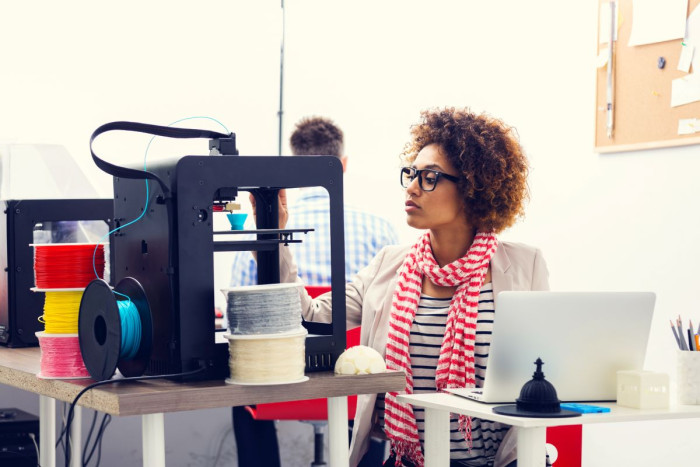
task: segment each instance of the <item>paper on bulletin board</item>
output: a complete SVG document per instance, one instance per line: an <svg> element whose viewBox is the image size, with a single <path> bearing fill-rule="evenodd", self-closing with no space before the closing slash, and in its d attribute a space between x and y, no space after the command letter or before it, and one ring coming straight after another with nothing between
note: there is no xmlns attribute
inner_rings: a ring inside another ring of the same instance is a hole
<svg viewBox="0 0 700 467"><path fill-rule="evenodd" d="M632 29L628 45L635 46L684 38L686 30L686 17L688 5L688 0L633 0Z"/></svg>
<svg viewBox="0 0 700 467"><path fill-rule="evenodd" d="M700 8L696 7L688 17L686 25L686 34L683 42L688 45L696 46L695 45L700 43ZM694 53L691 63L693 71L700 70L700 53Z"/></svg>
<svg viewBox="0 0 700 467"><path fill-rule="evenodd" d="M690 66L691 66L694 53L694 46L692 43L683 41L681 44L681 52L677 69L686 73L690 72Z"/></svg>
<svg viewBox="0 0 700 467"><path fill-rule="evenodd" d="M675 107L697 101L700 101L700 73L692 73L680 78L672 80L671 85L671 107Z"/></svg>
<svg viewBox="0 0 700 467"><path fill-rule="evenodd" d="M700 120L696 118L690 118L688 119L679 119L678 134L681 135L693 134L699 132L700 132Z"/></svg>

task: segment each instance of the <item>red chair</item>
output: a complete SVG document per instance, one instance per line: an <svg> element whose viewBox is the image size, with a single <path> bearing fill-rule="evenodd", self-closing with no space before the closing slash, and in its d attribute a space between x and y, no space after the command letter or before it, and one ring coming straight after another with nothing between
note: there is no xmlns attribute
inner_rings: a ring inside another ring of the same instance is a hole
<svg viewBox="0 0 700 467"><path fill-rule="evenodd" d="M582 441L582 425L572 425L570 426L549 427L546 431L546 442L554 446L557 451L557 455L556 459L551 459L553 462L553 467L581 467Z"/></svg>
<svg viewBox="0 0 700 467"><path fill-rule="evenodd" d="M255 420L298 420L311 423L314 427L314 462L310 465L317 467L327 465L323 459L324 445L323 427L328 419L328 410L327 399L321 398L297 401L261 404L254 406L246 406L245 408ZM360 326L346 331L346 347L349 348L360 344ZM313 298L329 291L331 287L314 286L307 286L306 290ZM348 419L354 419L357 402L357 396L348 396Z"/></svg>

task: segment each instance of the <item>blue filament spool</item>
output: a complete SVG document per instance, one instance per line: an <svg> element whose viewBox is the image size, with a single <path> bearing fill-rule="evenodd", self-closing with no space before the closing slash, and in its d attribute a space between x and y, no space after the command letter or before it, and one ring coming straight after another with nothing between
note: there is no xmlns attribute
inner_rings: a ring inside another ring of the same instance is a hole
<svg viewBox="0 0 700 467"><path fill-rule="evenodd" d="M113 291L104 280L96 279L89 283L84 292L80 305L78 329L81 353L86 367L92 378L98 381L111 379L117 367L125 377L142 376L149 363L152 345L152 320L149 306L144 290L138 281L129 277L120 281ZM129 300L117 300L116 295L129 297Z"/></svg>

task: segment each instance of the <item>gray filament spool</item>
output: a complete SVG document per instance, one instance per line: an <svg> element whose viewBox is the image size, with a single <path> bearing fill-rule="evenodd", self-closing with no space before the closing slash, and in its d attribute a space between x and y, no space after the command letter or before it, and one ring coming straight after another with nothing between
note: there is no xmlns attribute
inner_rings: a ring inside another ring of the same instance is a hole
<svg viewBox="0 0 700 467"><path fill-rule="evenodd" d="M299 294L300 284L290 283L292 284L274 284L238 287L222 290L227 298L227 314L229 332L233 335L275 334L297 330L301 327L301 306Z"/></svg>

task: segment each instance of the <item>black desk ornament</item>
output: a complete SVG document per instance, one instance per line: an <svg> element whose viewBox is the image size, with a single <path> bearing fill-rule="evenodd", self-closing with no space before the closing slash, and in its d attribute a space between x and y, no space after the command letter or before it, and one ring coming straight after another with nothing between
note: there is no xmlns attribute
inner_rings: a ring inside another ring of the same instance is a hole
<svg viewBox="0 0 700 467"><path fill-rule="evenodd" d="M557 396L556 390L550 382L546 380L542 369L543 361L538 357L536 361L536 370L533 375L533 379L525 383L520 393L520 397L516 399L516 404L499 406L493 408L493 412L499 414L513 416L541 418L553 418L574 417L582 415L573 411L561 409L559 400Z"/></svg>

